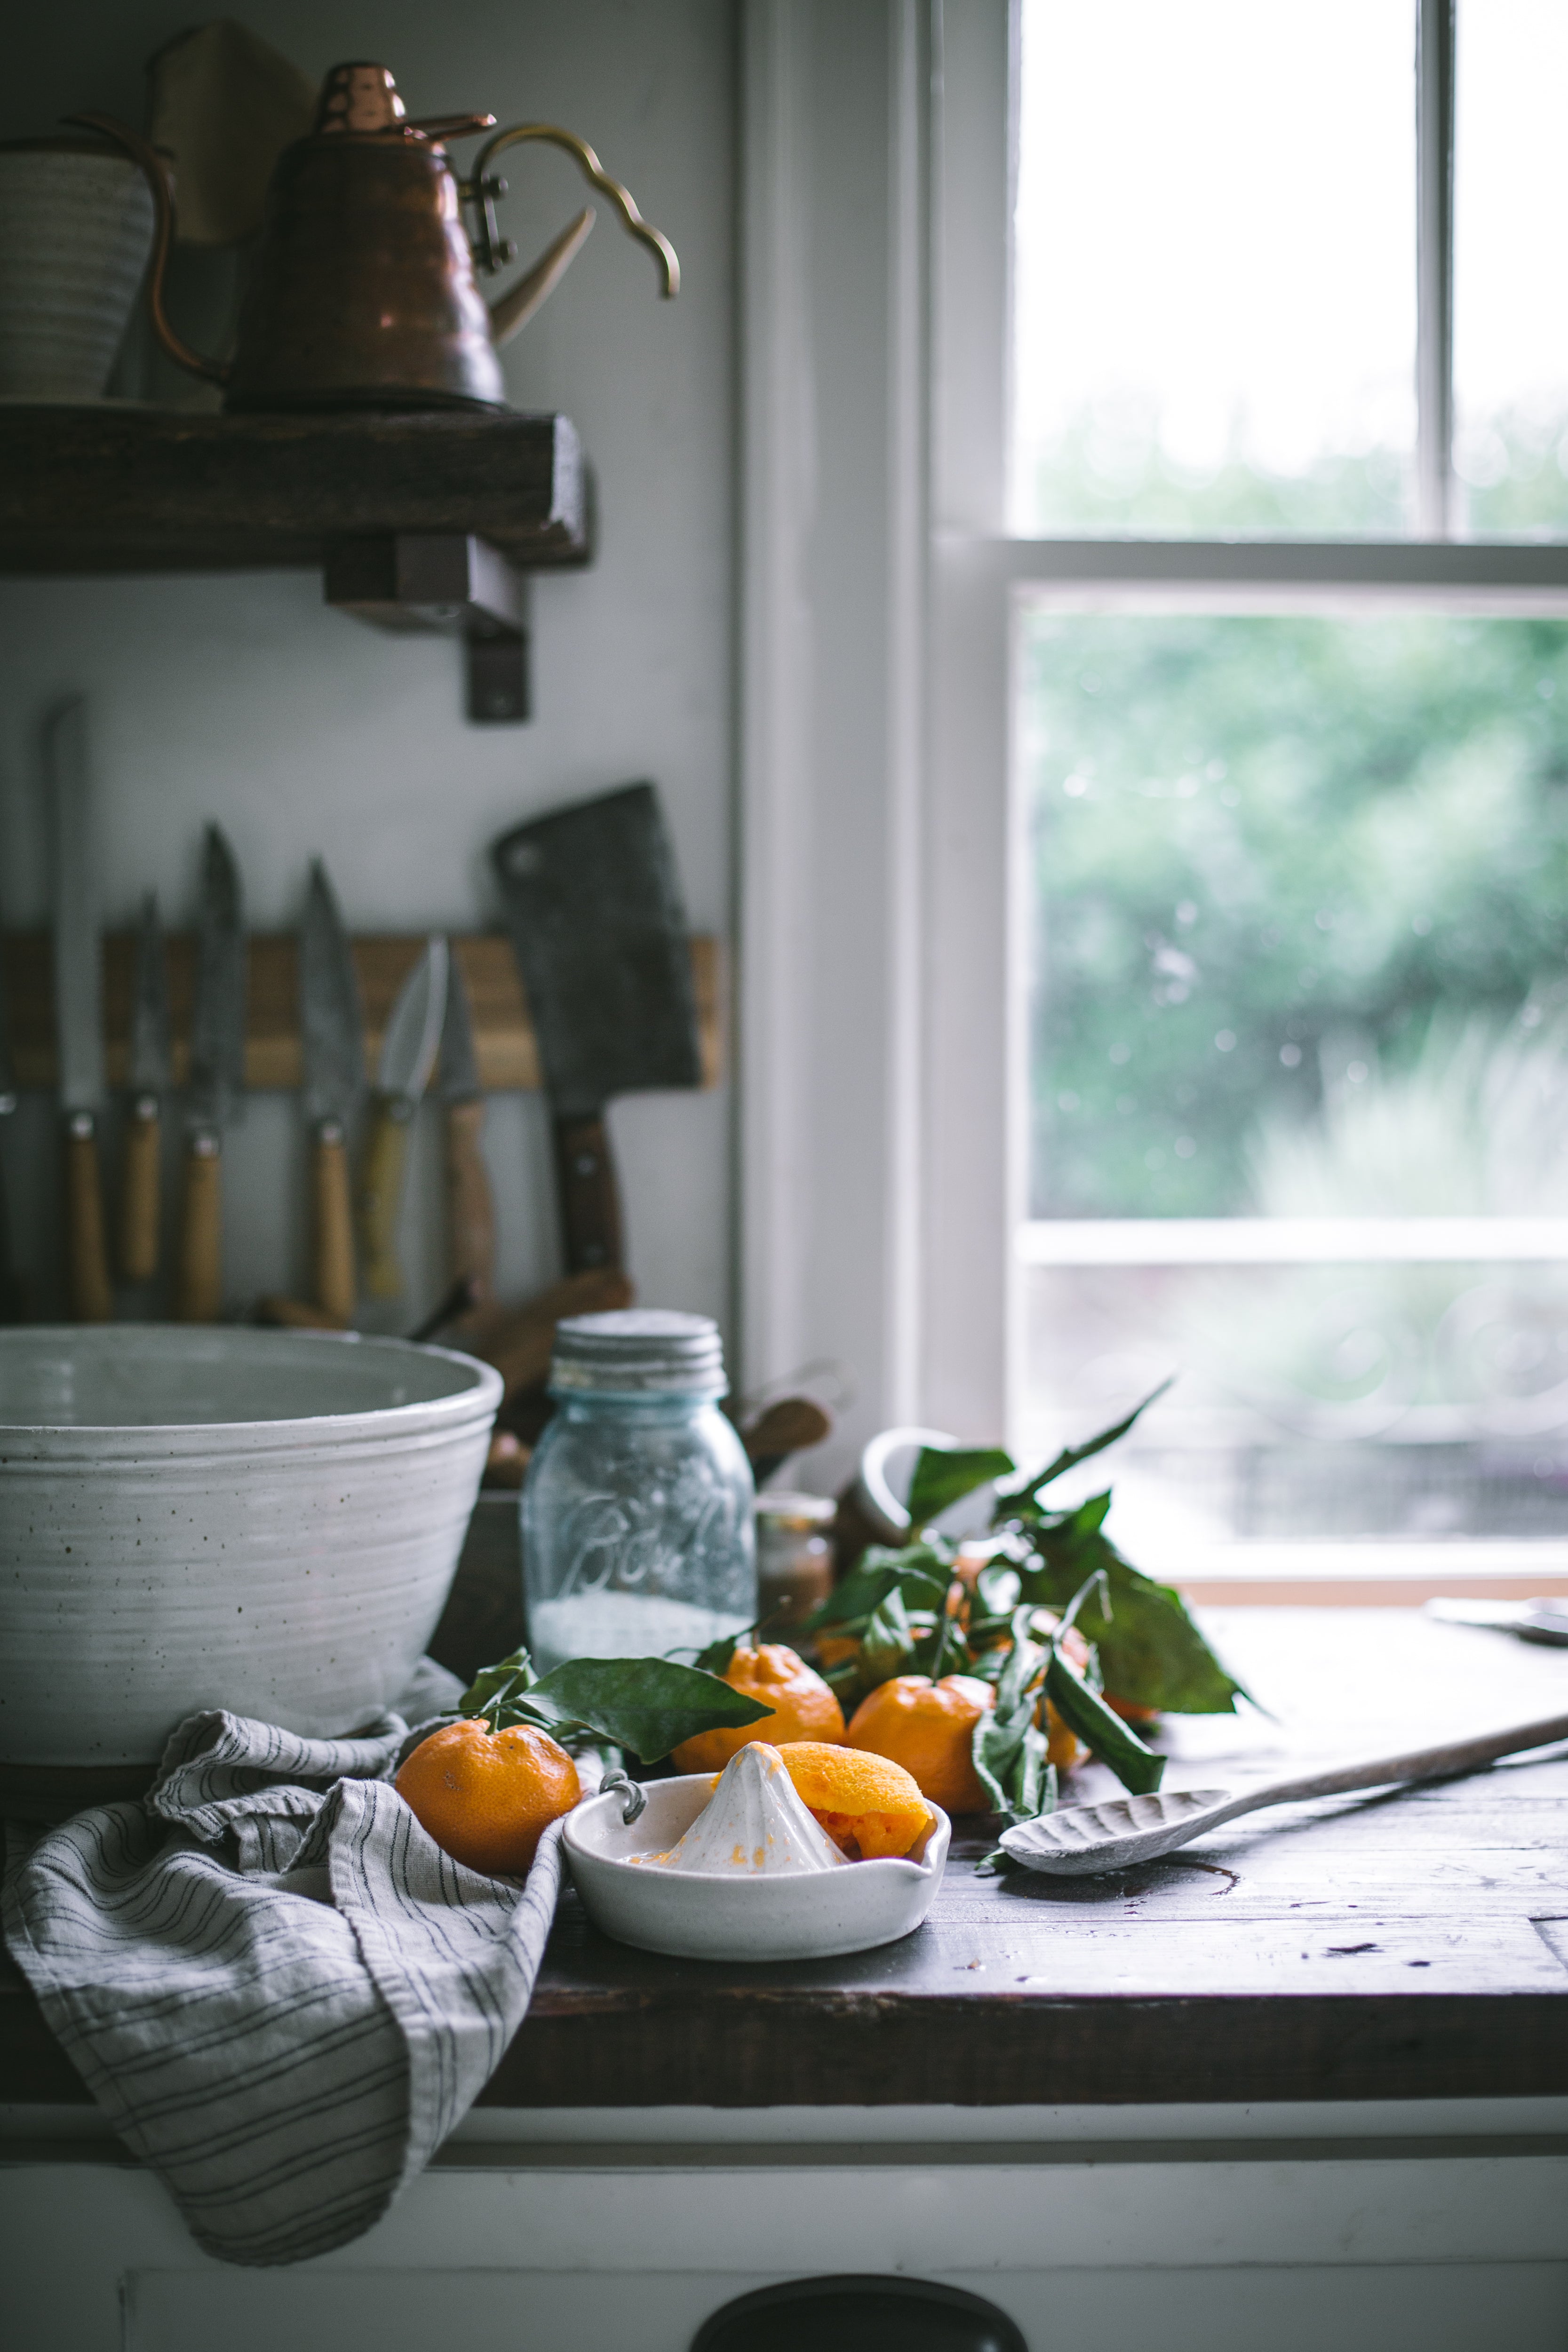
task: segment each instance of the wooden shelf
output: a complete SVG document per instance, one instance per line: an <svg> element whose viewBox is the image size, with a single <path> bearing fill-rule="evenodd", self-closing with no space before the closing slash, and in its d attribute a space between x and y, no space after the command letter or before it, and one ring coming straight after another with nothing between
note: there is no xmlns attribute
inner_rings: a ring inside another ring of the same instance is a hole
<svg viewBox="0 0 1568 2352"><path fill-rule="evenodd" d="M480 1079L487 1091L533 1090L541 1084L534 1034L510 943L502 934L454 935L451 944L468 992ZM287 1090L300 1084L296 964L296 933L250 935L245 1082L251 1090ZM51 945L48 933L11 933L0 940L0 964L18 1083L24 1090L47 1090L57 1082ZM384 1024L398 990L425 944L426 934L362 935L352 941L364 1014L367 1065L373 1068ZM133 933L110 933L103 940L106 1069L110 1085L124 1085L135 947ZM700 935L689 940L700 1034L704 1087L717 1085L721 1066L719 943ZM176 932L166 939L174 1085L185 1076L195 971L195 935Z"/></svg>
<svg viewBox="0 0 1568 2352"><path fill-rule="evenodd" d="M0 405L0 572L29 575L319 566L332 541L392 534L480 535L522 569L578 565L589 555L583 463L576 430L565 416L455 413L237 415L108 404Z"/></svg>

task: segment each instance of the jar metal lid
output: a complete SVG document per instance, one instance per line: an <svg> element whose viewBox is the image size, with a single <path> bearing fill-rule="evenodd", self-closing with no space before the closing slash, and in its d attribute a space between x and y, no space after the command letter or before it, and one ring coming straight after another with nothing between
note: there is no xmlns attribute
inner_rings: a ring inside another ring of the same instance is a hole
<svg viewBox="0 0 1568 2352"><path fill-rule="evenodd" d="M550 1377L551 1390L561 1392L623 1394L656 1393L719 1395L726 1389L718 1325L708 1317L668 1310L631 1308L563 1318L557 1324Z"/></svg>

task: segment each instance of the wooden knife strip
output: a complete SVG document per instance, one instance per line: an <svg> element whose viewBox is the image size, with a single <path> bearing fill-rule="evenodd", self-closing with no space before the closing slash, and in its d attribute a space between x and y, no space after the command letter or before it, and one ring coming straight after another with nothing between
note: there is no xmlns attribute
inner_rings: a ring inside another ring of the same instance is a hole
<svg viewBox="0 0 1568 2352"><path fill-rule="evenodd" d="M540 1076L535 1037L510 943L500 934L453 935L452 946L468 991L480 1080L488 1092L538 1089ZM251 1090L289 1090L300 1084L295 933L249 935L245 1085ZM52 958L47 932L10 932L0 939L5 1003L19 1086L27 1090L49 1090L56 1083ZM424 947L426 934L360 935L351 941L364 1011L367 1066L374 1068L383 1029L399 988ZM106 1063L110 1086L125 1084L135 944L133 932L107 933L103 940ZM712 936L693 936L689 941L705 1088L719 1084L723 1066L721 944ZM175 932L166 938L174 1085L185 1078L195 972L195 935Z"/></svg>

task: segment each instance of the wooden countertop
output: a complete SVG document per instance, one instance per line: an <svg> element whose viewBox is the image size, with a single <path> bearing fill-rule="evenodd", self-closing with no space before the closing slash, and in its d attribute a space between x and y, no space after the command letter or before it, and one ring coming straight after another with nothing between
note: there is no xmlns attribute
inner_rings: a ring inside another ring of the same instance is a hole
<svg viewBox="0 0 1568 2352"><path fill-rule="evenodd" d="M619 1948L589 1927L574 1895L565 1896L529 2015L481 2101L494 2106L1112 2104L1568 2094L1568 1748L1404 1795L1342 1798L1251 1817L1187 1852L1104 1882L976 1877L984 1834L960 1834L938 1906L921 1932L883 1950L819 1964L761 1969L670 1961ZM1416 1611L1245 1609L1205 1612L1217 1646L1277 1720L1254 1716L1172 1724L1173 1786L1274 1779L1292 1761L1348 1759L1562 1710L1568 1689L1568 1654L1426 1621ZM12 2100L85 2100L18 1979L0 1980L0 2079ZM1097 1767L1071 1783L1080 1798L1112 1787Z"/></svg>

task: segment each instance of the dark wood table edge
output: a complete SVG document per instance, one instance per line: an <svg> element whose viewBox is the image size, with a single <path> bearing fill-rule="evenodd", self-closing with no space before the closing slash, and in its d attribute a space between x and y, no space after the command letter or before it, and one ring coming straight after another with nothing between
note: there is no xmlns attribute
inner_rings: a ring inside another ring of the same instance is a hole
<svg viewBox="0 0 1568 2352"><path fill-rule="evenodd" d="M1055 1999L1047 1995L914 1998L894 1994L731 1993L716 1989L697 2000L561 1996L535 2002L478 2102L487 2108L521 2108L1158 2105L1559 2096L1568 2095L1568 1997L1547 1993ZM0 1989L0 2102L89 2105L91 2095L51 2034L32 1995L11 1984Z"/></svg>

